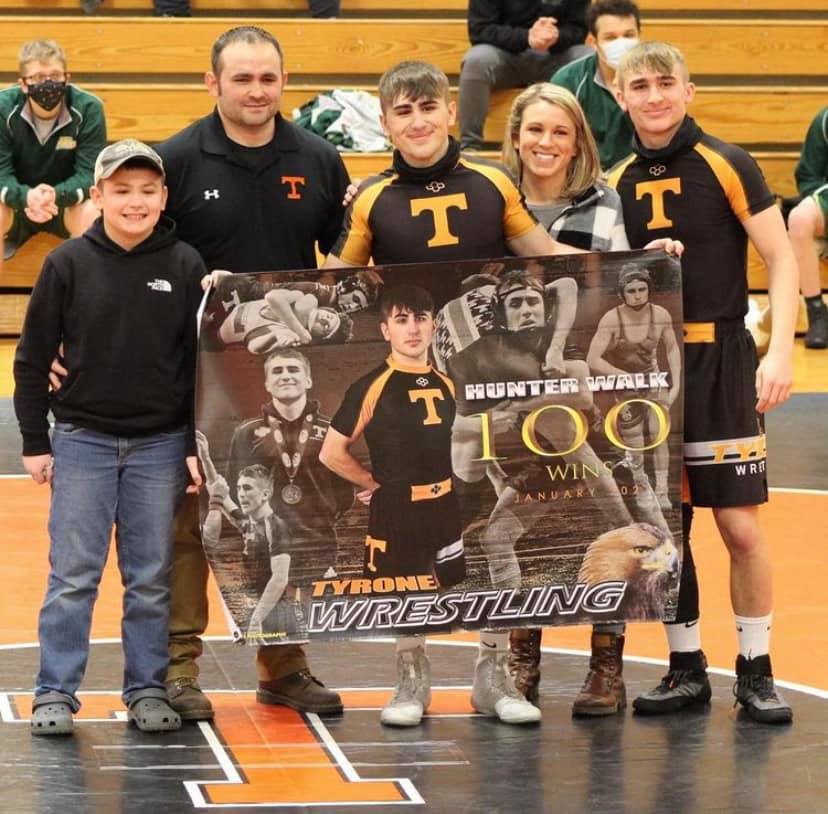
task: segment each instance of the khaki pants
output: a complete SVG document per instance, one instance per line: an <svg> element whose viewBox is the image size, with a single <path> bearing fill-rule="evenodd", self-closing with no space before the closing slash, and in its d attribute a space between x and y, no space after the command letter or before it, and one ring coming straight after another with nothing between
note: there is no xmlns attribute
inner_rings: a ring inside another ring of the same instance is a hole
<svg viewBox="0 0 828 814"><path fill-rule="evenodd" d="M169 651L170 661L167 674L167 681L183 678L197 678L199 674L198 659L203 651L202 637L208 622L207 578L208 566L201 542L198 520L198 503L196 495L186 495L176 517L175 538L172 573L169 633ZM278 645L258 648L256 660L257 677L261 681L274 680L308 667L303 647L297 645Z"/></svg>

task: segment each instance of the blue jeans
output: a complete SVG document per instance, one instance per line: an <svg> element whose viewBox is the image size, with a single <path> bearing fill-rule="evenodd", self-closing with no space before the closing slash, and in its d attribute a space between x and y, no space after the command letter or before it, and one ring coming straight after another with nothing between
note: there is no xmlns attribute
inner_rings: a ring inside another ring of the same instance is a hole
<svg viewBox="0 0 828 814"><path fill-rule="evenodd" d="M109 547L112 528L115 523L118 562L124 588L122 626L124 657L123 700L128 706L140 696L166 697L164 682L168 660L169 580L172 555L173 517L186 483L186 429L128 438L104 434L60 422L55 425L52 442L54 461L49 527L50 541L50 571L46 597L39 616L40 666L34 694L60 693L76 712L80 707L76 693L86 670L92 612Z"/></svg>

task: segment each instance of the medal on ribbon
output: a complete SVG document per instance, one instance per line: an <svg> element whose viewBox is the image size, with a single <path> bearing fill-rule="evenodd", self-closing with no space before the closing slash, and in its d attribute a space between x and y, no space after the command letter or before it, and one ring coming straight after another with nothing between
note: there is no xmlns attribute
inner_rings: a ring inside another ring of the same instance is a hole
<svg viewBox="0 0 828 814"><path fill-rule="evenodd" d="M277 425L273 430L273 436L278 452L278 456L289 482L282 487L280 494L282 501L286 504L293 506L299 504L303 497L303 492L301 488L295 481L299 468L301 464L306 446L310 436L309 429L313 421L313 413L308 413L303 420L304 425L299 432L296 449L292 454L288 452L285 436L281 428Z"/></svg>

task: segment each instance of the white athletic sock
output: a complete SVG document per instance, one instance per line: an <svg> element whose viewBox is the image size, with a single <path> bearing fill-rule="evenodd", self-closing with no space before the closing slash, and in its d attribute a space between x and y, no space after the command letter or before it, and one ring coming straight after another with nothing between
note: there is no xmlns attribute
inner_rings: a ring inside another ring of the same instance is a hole
<svg viewBox="0 0 828 814"><path fill-rule="evenodd" d="M418 647L424 648L426 640L424 636L404 636L396 638L396 652L399 653L412 650Z"/></svg>
<svg viewBox="0 0 828 814"><path fill-rule="evenodd" d="M482 653L488 653L494 650L503 651L508 650L509 646L509 632L485 630L480 630L479 635L479 651Z"/></svg>
<svg viewBox="0 0 828 814"><path fill-rule="evenodd" d="M769 654L769 645L772 622L772 614L760 617L744 617L736 615L735 617L739 649L740 654L747 659Z"/></svg>
<svg viewBox="0 0 828 814"><path fill-rule="evenodd" d="M670 652L692 652L701 650L700 627L698 619L688 622L665 624L665 629L668 641Z"/></svg>

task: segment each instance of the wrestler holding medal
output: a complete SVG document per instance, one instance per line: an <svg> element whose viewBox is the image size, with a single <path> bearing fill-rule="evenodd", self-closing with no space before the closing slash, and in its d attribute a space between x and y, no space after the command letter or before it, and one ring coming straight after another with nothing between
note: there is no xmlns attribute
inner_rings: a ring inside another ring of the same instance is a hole
<svg viewBox="0 0 828 814"><path fill-rule="evenodd" d="M332 576L336 560L337 542L334 526L338 516L353 504L354 487L325 468L317 458L330 422L328 417L320 413L318 403L308 397L313 384L309 360L295 348L276 349L264 361L264 387L272 399L262 406L261 416L242 422L235 430L230 447L226 482L236 484L240 470L254 464L262 464L272 472L273 488L271 503L273 510L287 524L291 539L291 583L305 586L315 579Z"/></svg>

